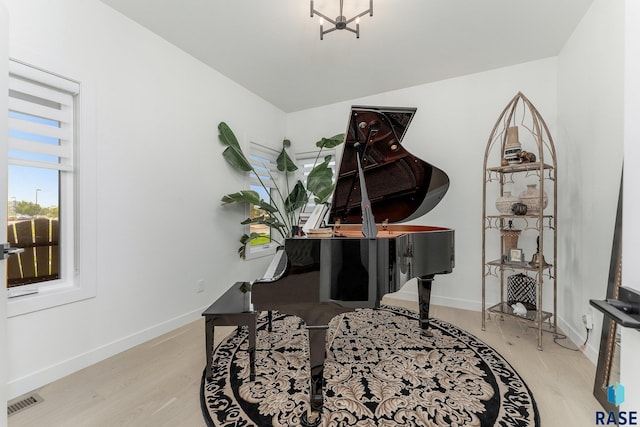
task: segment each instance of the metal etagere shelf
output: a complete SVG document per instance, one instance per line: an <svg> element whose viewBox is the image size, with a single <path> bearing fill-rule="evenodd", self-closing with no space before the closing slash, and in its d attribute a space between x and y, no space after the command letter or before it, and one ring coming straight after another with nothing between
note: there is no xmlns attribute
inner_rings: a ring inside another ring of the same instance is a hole
<svg viewBox="0 0 640 427"><path fill-rule="evenodd" d="M516 318L522 321L533 323L537 332L537 348L542 351L542 338L543 324L548 321L553 332L557 334L557 166L555 148L550 132L541 115L529 100L520 91L507 105L496 122L486 146L483 169L482 256L483 271L482 278L482 330L486 330L486 320L493 315L503 318ZM497 196L505 196L505 187L514 187L527 181L539 187L538 210L520 215L499 213L494 205L495 199L487 196L495 193L498 187ZM523 314L517 314L507 299L507 277L515 272L523 272L533 277L536 283L536 306ZM510 230L514 222L521 228L520 240L537 239L537 262L527 260L511 261L505 258L504 238L499 245L487 237L497 235L501 231ZM508 130L517 127L522 138L522 154L522 164L512 158L507 162L504 150L508 147ZM487 286L500 285L500 299L487 305ZM552 306L544 310L543 286L553 294ZM544 210L545 199L549 206Z"/></svg>

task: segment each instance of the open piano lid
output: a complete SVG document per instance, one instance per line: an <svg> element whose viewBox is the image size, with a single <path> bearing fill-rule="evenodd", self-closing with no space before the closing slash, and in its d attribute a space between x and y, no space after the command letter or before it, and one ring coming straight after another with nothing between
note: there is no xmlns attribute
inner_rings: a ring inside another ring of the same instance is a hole
<svg viewBox="0 0 640 427"><path fill-rule="evenodd" d="M416 111L415 108L352 106L349 123L346 133L343 153L334 191L329 219L329 223L354 224L362 223L361 194L357 163L357 153L361 153L363 171L372 212L376 223L387 222L391 223L407 221L420 217L432 210L442 199L449 187L449 179L445 172L416 157L404 149L401 142Z"/></svg>

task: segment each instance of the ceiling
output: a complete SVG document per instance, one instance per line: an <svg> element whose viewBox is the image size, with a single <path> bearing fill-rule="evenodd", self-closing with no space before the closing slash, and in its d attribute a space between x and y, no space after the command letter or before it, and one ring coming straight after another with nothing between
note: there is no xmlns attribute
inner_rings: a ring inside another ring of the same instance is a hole
<svg viewBox="0 0 640 427"><path fill-rule="evenodd" d="M319 17L311 18L309 0L101 0L107 4L284 111L289 112L525 62L557 55L594 0L374 0L374 15L361 18L359 39L348 31L336 31L319 40ZM315 8L330 17L337 16L339 0L315 0ZM369 0L346 0L343 5L347 18L368 8Z"/></svg>

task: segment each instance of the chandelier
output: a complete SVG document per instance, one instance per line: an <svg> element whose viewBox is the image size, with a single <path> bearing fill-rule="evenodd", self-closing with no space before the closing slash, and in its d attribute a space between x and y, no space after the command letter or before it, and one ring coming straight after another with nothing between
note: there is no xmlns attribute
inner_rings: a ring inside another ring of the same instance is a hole
<svg viewBox="0 0 640 427"><path fill-rule="evenodd" d="M373 16L373 0L369 0L369 8L362 12L351 18L346 18L343 13L343 0L340 0L340 6L339 15L334 20L328 17L314 8L314 0L310 0L310 16L314 18L314 14L320 15L320 39L323 40L323 35L338 30L347 30L356 34L356 38L359 38L359 18L368 13L371 16ZM325 20L332 24L334 27L324 30L323 24ZM355 29L348 26L354 21L356 26Z"/></svg>

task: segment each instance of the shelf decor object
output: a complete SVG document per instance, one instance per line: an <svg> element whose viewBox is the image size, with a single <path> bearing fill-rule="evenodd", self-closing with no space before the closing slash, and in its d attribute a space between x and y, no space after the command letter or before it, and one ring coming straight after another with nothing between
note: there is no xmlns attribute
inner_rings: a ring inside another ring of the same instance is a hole
<svg viewBox="0 0 640 427"><path fill-rule="evenodd" d="M501 231L502 238L503 242L503 250L502 254L504 259L508 258L511 250L517 248L518 248L518 240L522 230L513 229L513 221L509 219L509 226Z"/></svg>
<svg viewBox="0 0 640 427"><path fill-rule="evenodd" d="M533 183L534 184L527 184L526 190L522 191L519 196L520 202L526 205L528 213L534 213L536 214L542 209L546 208L548 203L548 198L546 192L542 194L542 205L539 203L541 194L537 187L537 184Z"/></svg>
<svg viewBox="0 0 640 427"><path fill-rule="evenodd" d="M548 127L538 110L522 93L518 92L500 114L490 134L485 151L483 170L482 251L482 330L486 330L486 320L493 316L531 323L536 330L538 350L542 350L542 338L543 326L547 321L554 335L558 336L557 321L557 165L555 147ZM527 310L524 315L513 302L514 278L526 279ZM536 251L530 261L520 257L504 256L514 251L533 253L535 247ZM509 230L518 231L519 236L515 242ZM513 194L519 194L518 202L511 203ZM552 297L542 298L550 292Z"/></svg>
<svg viewBox="0 0 640 427"><path fill-rule="evenodd" d="M519 132L517 126L512 126L507 129L507 140L504 151L504 158L508 164L517 164L522 163L522 158L520 157L521 151L521 144L519 141Z"/></svg>
<svg viewBox="0 0 640 427"><path fill-rule="evenodd" d="M512 196L510 191L504 191L503 195L497 198L495 204L496 204L496 208L500 213L505 214L512 214L512 209L514 204L520 202L519 196Z"/></svg>

